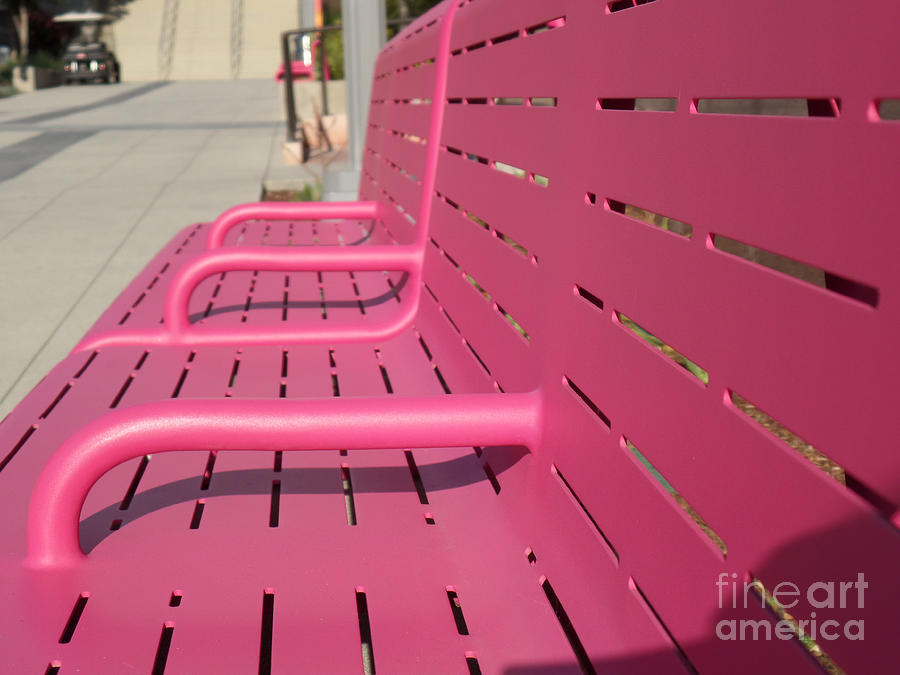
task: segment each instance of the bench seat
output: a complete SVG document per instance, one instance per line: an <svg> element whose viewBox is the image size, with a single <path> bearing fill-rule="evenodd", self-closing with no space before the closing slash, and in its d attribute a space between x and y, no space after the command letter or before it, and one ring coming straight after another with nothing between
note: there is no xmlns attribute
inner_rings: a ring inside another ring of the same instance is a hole
<svg viewBox="0 0 900 675"><path fill-rule="evenodd" d="M393 277L379 272L323 272L320 279L316 272L253 272L248 270L222 273L208 278L199 284L191 297L189 312L191 321L216 326L250 322L251 326L259 322L307 322L314 325L331 315L331 320L391 313L403 290L394 285ZM155 328L162 322L165 296L171 279L181 267L204 252L204 239L210 223L201 223L184 228L166 245L105 311L84 337L83 342L88 343L95 337L125 328ZM225 247L242 246L364 246L380 238L371 231L376 225L369 221L330 221L320 222L298 221L253 221L231 231L225 241Z"/></svg>
<svg viewBox="0 0 900 675"><path fill-rule="evenodd" d="M376 397L442 395L452 385L457 392L490 388L435 308L422 312L422 323L383 344L338 346L161 348L121 347L73 354L57 366L0 426L0 447L16 447L3 471L8 509L0 525L6 588L0 635L24 629L29 633L30 649L6 654L5 664L19 672L37 672L50 661L96 673L126 662L147 671L156 663L165 621L175 621L166 672L248 672L267 661L260 654L260 622L266 588L274 594L272 672L358 672L361 656L357 591L364 589L375 664L386 672L534 672L578 672L573 647L556 614L557 593L590 593L591 603L570 608L567 620L603 626L618 637L609 643L608 661L629 665L632 653L644 654L638 665L659 672L681 672L680 660L634 594L618 581L614 566L579 591L567 577L547 582L541 553L557 558L572 535L593 542L566 565L592 568L591 559L610 557L588 521L577 517L566 489L551 490L535 517L555 524L539 539L515 526L514 506L499 504L528 490L534 466L526 450L519 447L326 451L297 453L188 452L156 455L125 462L103 476L90 491L80 528L81 545L92 561L85 570L38 573L23 567L26 508L37 474L71 429L71 419L96 419L108 412L162 399ZM90 594L70 643L58 643L82 594ZM267 551L250 564L234 548ZM273 516L273 482L278 481L277 516ZM36 581L41 581L38 603L33 595ZM174 593L180 598L178 609L169 604Z"/></svg>

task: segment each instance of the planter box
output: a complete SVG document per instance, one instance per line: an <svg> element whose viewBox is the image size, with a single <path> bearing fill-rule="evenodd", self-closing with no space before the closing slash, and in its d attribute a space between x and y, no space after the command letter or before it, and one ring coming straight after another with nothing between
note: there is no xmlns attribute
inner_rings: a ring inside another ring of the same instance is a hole
<svg viewBox="0 0 900 675"><path fill-rule="evenodd" d="M62 74L54 69L29 66L24 69L24 78L22 68L18 67L13 69L13 86L17 88L20 92L29 92L37 89L41 89L58 86L62 83Z"/></svg>

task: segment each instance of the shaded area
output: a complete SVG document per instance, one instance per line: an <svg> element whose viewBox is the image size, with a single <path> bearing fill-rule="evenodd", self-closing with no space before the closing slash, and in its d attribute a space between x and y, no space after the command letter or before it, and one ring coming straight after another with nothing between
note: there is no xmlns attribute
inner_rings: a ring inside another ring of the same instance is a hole
<svg viewBox="0 0 900 675"><path fill-rule="evenodd" d="M272 468L261 468L218 472L213 473L207 490L201 490L201 482L204 477L200 474L138 492L128 509L120 510L120 502L112 504L81 521L79 530L81 547L87 554L114 531L109 528L113 520L121 520L116 530L139 518L166 507L195 501L199 495L206 499L223 496L250 495L270 496L273 474ZM281 487L281 496L292 494L343 494L339 465L332 468L303 468L285 469L277 474ZM416 494L417 488L406 465L383 467L356 467L352 468L355 486L366 485L362 490L354 486L354 492L400 493L407 492ZM448 490L487 480L482 474L476 481L471 479L472 456L463 456L453 459L419 466L421 473L427 477L429 491ZM494 460L496 473L506 471L528 453L527 448L517 447L504 452Z"/></svg>
<svg viewBox="0 0 900 675"><path fill-rule="evenodd" d="M90 103L37 114L14 120L18 124L33 124L92 110L120 103L154 91L169 84L169 82L160 81L149 83L114 96Z"/></svg>
<svg viewBox="0 0 900 675"><path fill-rule="evenodd" d="M370 240L374 232L376 226L376 222L372 222L368 229L358 240L344 244L344 245L348 246L352 246L361 245L365 243ZM405 278L405 274L403 283L405 283Z"/></svg>
<svg viewBox="0 0 900 675"><path fill-rule="evenodd" d="M245 303L238 304L224 305L220 307L214 307L208 311L196 312L189 316L189 320L194 324L204 318L221 314L267 309L313 309L317 310L335 308L358 308L361 302L363 307L370 307L380 305L390 301L397 301L400 292L405 286L409 277L408 273L404 273L399 283L384 293L374 297L365 299L331 300L321 301L321 299L289 301L285 303L279 300L251 302L248 310Z"/></svg>
<svg viewBox="0 0 900 675"><path fill-rule="evenodd" d="M318 310L336 308L364 308L380 305L392 300L399 302L401 292L409 281L409 274L403 271L398 282L390 287L388 291L370 298L355 298L344 300L323 300L319 298L307 300L289 300L286 304L283 300L251 301L249 308L246 303L225 305L214 307L210 301L210 306L203 310L189 315L189 321L194 324L208 317L222 314L250 312L263 309L313 309ZM332 246L359 246L369 243L378 224L374 221L366 221L370 223L357 240ZM301 221L316 223L329 222L329 219L313 221ZM263 190L263 202L267 193ZM240 244L243 236L237 240ZM311 273L316 270L306 270ZM358 221L362 226L362 221Z"/></svg>
<svg viewBox="0 0 900 675"><path fill-rule="evenodd" d="M76 143L95 135L96 131L49 131L21 141L0 149L0 182L10 179L32 168L43 161Z"/></svg>

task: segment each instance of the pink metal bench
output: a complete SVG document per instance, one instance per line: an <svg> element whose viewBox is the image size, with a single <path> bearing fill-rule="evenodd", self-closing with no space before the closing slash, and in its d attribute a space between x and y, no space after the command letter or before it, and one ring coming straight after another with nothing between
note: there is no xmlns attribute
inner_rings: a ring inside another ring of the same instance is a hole
<svg viewBox="0 0 900 675"><path fill-rule="evenodd" d="M843 5L645 1L453 0L402 32L384 49L377 67L360 205L249 208L180 235L129 287L82 342L0 425L2 651L8 672L294 673L748 673L887 672L900 600L900 466L892 390L900 374L892 356L900 324L896 174L900 127L883 113L885 100L898 99L897 7L848 14Z"/></svg>

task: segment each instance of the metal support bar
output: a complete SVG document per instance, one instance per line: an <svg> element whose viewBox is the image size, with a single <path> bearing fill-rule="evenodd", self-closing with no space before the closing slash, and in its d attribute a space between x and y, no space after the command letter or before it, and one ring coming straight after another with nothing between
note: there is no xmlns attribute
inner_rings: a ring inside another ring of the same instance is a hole
<svg viewBox="0 0 900 675"><path fill-rule="evenodd" d="M323 110L322 114L326 115L330 114L329 108L327 87L326 74L326 54L324 36L323 34L320 39L320 44L318 52L319 58L321 77L321 91Z"/></svg>
<svg viewBox="0 0 900 675"><path fill-rule="evenodd" d="M285 90L286 139L290 142L297 142L298 119L293 88L292 57L290 46L290 39L295 36L341 30L343 26L324 26L322 27L306 27L281 33L281 44L283 71L283 79ZM322 36L319 52L322 77L320 78L322 91L324 114L329 114L328 104L327 85L324 75L324 36ZM301 125L301 141L303 148L302 160L307 162L310 152L310 145L304 129Z"/></svg>
<svg viewBox="0 0 900 675"><path fill-rule="evenodd" d="M281 33L281 48L284 73L285 98L285 114L287 122L286 139L290 142L297 142L298 119L293 89L292 60L290 45L290 39L295 36L300 36L308 34L320 34L321 43L318 54L321 76L320 80L323 109L324 116L330 114L328 98L327 85L325 78L325 58L324 33L343 30L344 26L335 25L316 27L306 27ZM400 26L410 24L415 17L403 19L393 19L385 22L385 26ZM304 132L301 141L304 145L303 162L309 158L309 145Z"/></svg>
<svg viewBox="0 0 900 675"><path fill-rule="evenodd" d="M298 33L294 31L286 31L281 34L282 59L284 71L283 75L285 86L285 100L287 127L286 139L290 142L296 142L296 137L297 119L293 88L292 67L289 41L291 36Z"/></svg>

